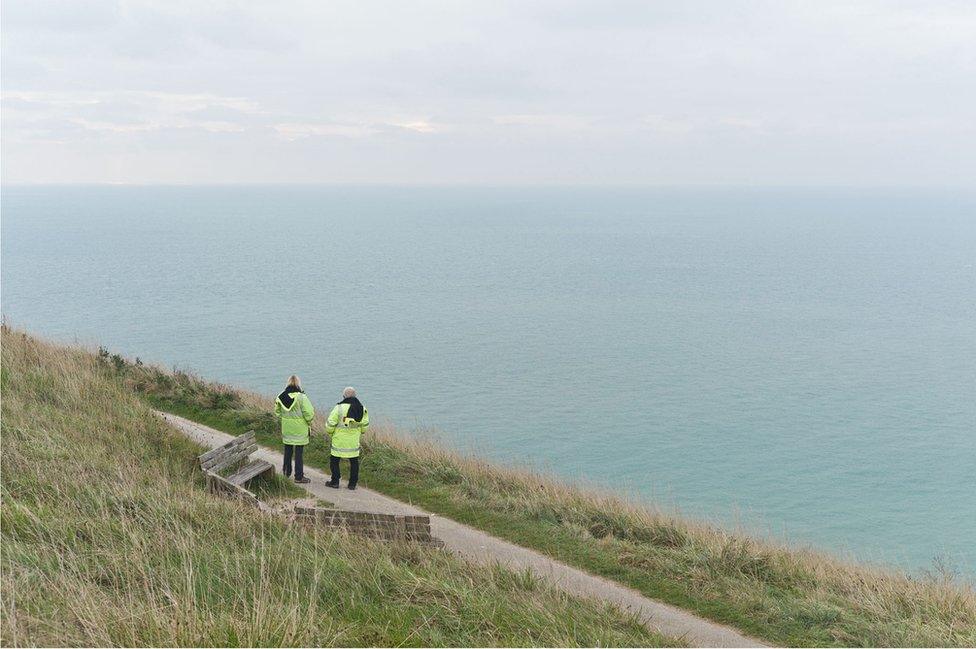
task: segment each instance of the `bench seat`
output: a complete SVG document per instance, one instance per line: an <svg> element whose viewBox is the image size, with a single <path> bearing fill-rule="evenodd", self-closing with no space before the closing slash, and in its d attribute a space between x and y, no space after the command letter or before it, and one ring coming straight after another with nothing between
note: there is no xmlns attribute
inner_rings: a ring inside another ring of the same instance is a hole
<svg viewBox="0 0 976 649"><path fill-rule="evenodd" d="M226 478L230 483L237 485L241 485L254 478L267 472L274 474L274 466L269 462L259 459L253 461L246 465L230 476Z"/></svg>

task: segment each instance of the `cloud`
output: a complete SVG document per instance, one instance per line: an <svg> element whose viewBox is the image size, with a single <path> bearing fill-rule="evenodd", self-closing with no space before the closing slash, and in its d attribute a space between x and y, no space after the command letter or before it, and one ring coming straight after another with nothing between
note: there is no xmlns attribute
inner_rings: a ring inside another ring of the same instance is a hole
<svg viewBox="0 0 976 649"><path fill-rule="evenodd" d="M762 129L763 125L761 120L739 117L722 117L717 122L721 125L743 130L752 131L757 131Z"/></svg>
<svg viewBox="0 0 976 649"><path fill-rule="evenodd" d="M656 133L666 135L684 135L690 133L694 128L693 124L686 120L682 119L669 117L661 115L651 114L643 117L641 123L650 130Z"/></svg>
<svg viewBox="0 0 976 649"><path fill-rule="evenodd" d="M317 136L356 139L391 133L397 131L405 131L427 135L444 132L448 127L425 120L389 118L372 120L343 118L332 121L306 122L287 122L274 124L272 129L289 140L296 140Z"/></svg>
<svg viewBox="0 0 976 649"><path fill-rule="evenodd" d="M294 140L317 136L352 138L359 138L371 136L380 131L368 125L360 124L334 124L312 123L280 123L273 126L275 131L289 140Z"/></svg>
<svg viewBox="0 0 976 649"><path fill-rule="evenodd" d="M432 124L431 122L424 120L417 120L415 121L396 121L388 122L392 125L407 130L425 134L431 134L445 131L444 126Z"/></svg>
<svg viewBox="0 0 976 649"><path fill-rule="evenodd" d="M226 97L209 94L183 94L179 93L126 91L83 93L22 91L4 92L3 101L5 134L17 138L62 138L76 127L86 131L110 134L133 134L171 129L197 129L214 133L239 133L245 131L252 117L261 115L262 111L256 101L241 97ZM225 118L216 120L208 116L217 111Z"/></svg>
<svg viewBox="0 0 976 649"><path fill-rule="evenodd" d="M572 131L586 128L592 125L592 119L580 115L566 114L514 114L496 116L491 119L493 123L503 126L515 126Z"/></svg>
<svg viewBox="0 0 976 649"><path fill-rule="evenodd" d="M354 181L433 182L566 182L733 183L739 181L793 184L811 179L845 184L930 182L969 182L976 168L976 41L976 4L956 1L803 0L658 3L623 0L609 4L593 0L501 1L471 5L435 0L421 4L294 0L274 4L183 0L7 0L3 6L3 180L68 182L93 178L93 160L125 151L125 165L105 163L119 177L199 180L202 166L212 182L257 181L274 174L336 182L355 171ZM207 166L171 165L177 143L181 160L207 160ZM251 157L248 165L235 164L242 153ZM911 150L912 166L901 162Z"/></svg>
<svg viewBox="0 0 976 649"><path fill-rule="evenodd" d="M172 129L197 129L214 133L238 133L246 130L244 126L230 122L208 121L193 121L181 119L175 119L164 122L149 121L145 122L127 123L100 122L77 118L72 118L68 121L90 131L102 131L114 133L134 133Z"/></svg>

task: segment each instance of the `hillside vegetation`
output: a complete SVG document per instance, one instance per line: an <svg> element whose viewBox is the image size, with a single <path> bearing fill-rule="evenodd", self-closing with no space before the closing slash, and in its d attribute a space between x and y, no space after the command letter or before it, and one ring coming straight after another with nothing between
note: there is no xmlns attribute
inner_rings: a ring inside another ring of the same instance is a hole
<svg viewBox="0 0 976 649"><path fill-rule="evenodd" d="M0 636L3 645L156 645L332 646L459 645L671 645L628 616L608 607L571 598L522 573L472 567L443 552L406 544L385 544L293 524L206 494L192 459L202 450L167 426L131 389L132 382L156 372L78 350L50 345L3 327L0 381L2 396L2 557L2 618ZM218 410L241 407L237 396L210 402ZM184 379L160 375L154 379L173 388Z"/></svg>
<svg viewBox="0 0 976 649"><path fill-rule="evenodd" d="M976 646L976 592L945 574L914 577L895 571L850 564L810 550L792 548L669 515L606 493L594 492L527 471L506 469L450 451L427 440L415 441L389 428L374 425L365 445L361 482L372 488L481 529L634 588L647 595L675 604L777 644L815 646ZM102 350L102 362L157 407L235 434L256 429L260 441L269 447L281 447L271 408L272 399L199 379L192 375L129 362ZM316 434L306 453L306 463L327 468L329 450L322 434ZM329 403L315 402L323 412Z"/></svg>

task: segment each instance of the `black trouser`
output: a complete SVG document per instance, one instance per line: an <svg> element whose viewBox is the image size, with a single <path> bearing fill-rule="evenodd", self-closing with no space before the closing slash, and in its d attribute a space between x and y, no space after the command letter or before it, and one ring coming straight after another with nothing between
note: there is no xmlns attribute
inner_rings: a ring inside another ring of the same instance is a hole
<svg viewBox="0 0 976 649"><path fill-rule="evenodd" d="M294 445L284 444L284 454L283 473L286 477L290 477L292 473L292 457L294 453L295 468L294 472L296 481L303 478L303 457L304 445Z"/></svg>
<svg viewBox="0 0 976 649"><path fill-rule="evenodd" d="M340 470L340 460L343 459L334 455L330 456L331 480L331 484L338 485L341 477ZM359 469L359 457L349 458L350 468L350 475L348 483L349 486L356 486L358 481Z"/></svg>

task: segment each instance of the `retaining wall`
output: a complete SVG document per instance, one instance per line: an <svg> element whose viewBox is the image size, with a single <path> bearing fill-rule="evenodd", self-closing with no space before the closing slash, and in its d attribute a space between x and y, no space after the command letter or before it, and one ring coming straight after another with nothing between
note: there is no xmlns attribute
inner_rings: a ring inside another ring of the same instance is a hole
<svg viewBox="0 0 976 649"><path fill-rule="evenodd" d="M406 541L441 547L444 543L431 535L430 520L429 516L407 516L296 506L295 511L296 519L303 522L335 529L343 529L351 533L376 539Z"/></svg>

